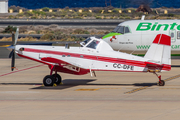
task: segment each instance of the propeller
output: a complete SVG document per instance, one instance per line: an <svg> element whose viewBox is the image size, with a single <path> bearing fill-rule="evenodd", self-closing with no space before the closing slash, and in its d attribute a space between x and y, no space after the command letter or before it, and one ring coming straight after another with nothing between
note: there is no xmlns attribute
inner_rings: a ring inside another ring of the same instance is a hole
<svg viewBox="0 0 180 120"><path fill-rule="evenodd" d="M12 58L11 65L11 70L13 71L15 67L15 48L17 41L19 32L19 28L17 28L15 35L13 31L12 36L12 45L7 48L12 50L11 51L9 55L9 58Z"/></svg>

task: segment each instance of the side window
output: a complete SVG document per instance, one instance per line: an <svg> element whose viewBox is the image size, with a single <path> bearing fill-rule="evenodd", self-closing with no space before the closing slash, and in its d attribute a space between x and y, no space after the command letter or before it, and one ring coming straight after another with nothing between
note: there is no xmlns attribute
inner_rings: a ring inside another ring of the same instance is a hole
<svg viewBox="0 0 180 120"><path fill-rule="evenodd" d="M130 33L130 31L128 27L125 27L125 33Z"/></svg>
<svg viewBox="0 0 180 120"><path fill-rule="evenodd" d="M171 33L171 37L173 40L175 36L174 33Z"/></svg>
<svg viewBox="0 0 180 120"><path fill-rule="evenodd" d="M178 31L177 34L177 39L180 39L180 31Z"/></svg>
<svg viewBox="0 0 180 120"><path fill-rule="evenodd" d="M172 30L171 31L170 29L169 34L171 38L171 42L175 42L177 38L178 35L175 34L177 33L175 29Z"/></svg>

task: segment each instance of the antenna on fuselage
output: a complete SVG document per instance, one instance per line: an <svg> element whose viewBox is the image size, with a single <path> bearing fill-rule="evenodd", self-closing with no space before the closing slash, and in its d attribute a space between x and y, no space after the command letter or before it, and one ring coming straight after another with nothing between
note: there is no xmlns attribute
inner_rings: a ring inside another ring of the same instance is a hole
<svg viewBox="0 0 180 120"><path fill-rule="evenodd" d="M145 19L145 15L142 15L141 20L144 20Z"/></svg>

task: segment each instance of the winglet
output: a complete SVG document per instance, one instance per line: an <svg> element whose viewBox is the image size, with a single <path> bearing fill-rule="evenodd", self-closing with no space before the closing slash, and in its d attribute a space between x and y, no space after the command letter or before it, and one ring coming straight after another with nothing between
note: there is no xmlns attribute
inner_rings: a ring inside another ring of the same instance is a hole
<svg viewBox="0 0 180 120"><path fill-rule="evenodd" d="M154 40L153 43L158 44L170 46L171 44L170 38L171 40L170 36L168 36L164 34L158 34Z"/></svg>

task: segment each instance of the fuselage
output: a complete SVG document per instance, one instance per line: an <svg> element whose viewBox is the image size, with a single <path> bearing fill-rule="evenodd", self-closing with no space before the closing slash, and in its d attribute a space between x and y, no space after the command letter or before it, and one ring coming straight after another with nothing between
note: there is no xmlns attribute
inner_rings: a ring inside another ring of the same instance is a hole
<svg viewBox="0 0 180 120"><path fill-rule="evenodd" d="M40 62L50 65L53 64L57 65L60 68L56 69L60 72L63 72L75 74L79 75L88 73L90 71L114 71L135 72L147 72L146 63L149 59L120 52L114 51L106 42L94 38L88 43L84 46L82 47L72 47L68 48L57 46L44 46L22 45L16 45L15 49L17 54L22 57L23 57Z"/></svg>
<svg viewBox="0 0 180 120"><path fill-rule="evenodd" d="M110 33L101 38L109 44L114 50L118 50L129 53L138 54L145 54L145 53L149 48L152 42L158 33L159 34L165 34L171 36L171 54L180 56L180 20L130 20L132 21L127 21L120 24Z"/></svg>

